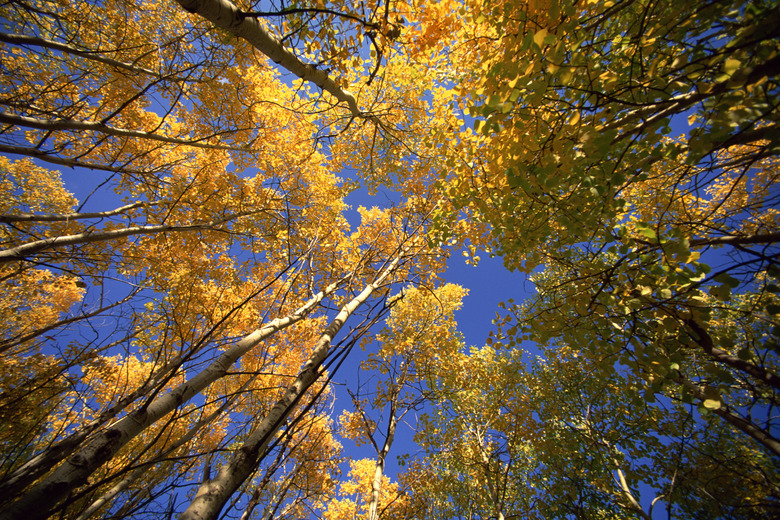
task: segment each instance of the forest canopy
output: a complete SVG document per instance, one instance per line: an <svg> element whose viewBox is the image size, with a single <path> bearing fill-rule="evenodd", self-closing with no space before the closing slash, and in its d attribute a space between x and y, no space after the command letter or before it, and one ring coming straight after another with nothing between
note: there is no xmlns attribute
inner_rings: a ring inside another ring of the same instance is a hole
<svg viewBox="0 0 780 520"><path fill-rule="evenodd" d="M772 0L382 0L2 0L0 12L0 519L162 518L203 519L437 519L778 518L780 514L780 7ZM489 255L525 277L478 344L467 344L460 327L473 317L461 310ZM476 275L454 280L450 267L464 256Z"/></svg>

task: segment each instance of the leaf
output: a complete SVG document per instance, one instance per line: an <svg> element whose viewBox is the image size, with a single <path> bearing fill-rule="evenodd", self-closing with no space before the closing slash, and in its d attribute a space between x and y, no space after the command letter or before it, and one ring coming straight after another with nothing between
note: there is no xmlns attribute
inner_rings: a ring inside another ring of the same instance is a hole
<svg viewBox="0 0 780 520"><path fill-rule="evenodd" d="M534 43L541 48L544 44L544 42L548 34L549 34L547 28L542 28L534 33L533 38Z"/></svg>
<svg viewBox="0 0 780 520"><path fill-rule="evenodd" d="M715 410L719 409L722 405L722 400L720 395L718 391L713 387L707 387L704 391L704 396L702 400L702 403L705 408L709 410Z"/></svg>
<svg viewBox="0 0 780 520"><path fill-rule="evenodd" d="M726 273L721 273L714 277L714 280L719 283L726 285L731 288L735 288L740 285L740 281Z"/></svg>
<svg viewBox="0 0 780 520"><path fill-rule="evenodd" d="M721 406L721 401L718 399L705 399L703 402L703 406L709 410L716 410L720 408Z"/></svg>
<svg viewBox="0 0 780 520"><path fill-rule="evenodd" d="M741 67L741 63L738 59L732 58L727 58L724 63L723 70L729 77L733 76L734 72Z"/></svg>
<svg viewBox="0 0 780 520"><path fill-rule="evenodd" d="M657 235L655 231L652 229L648 227L643 227L638 229L639 233L647 238L651 240L653 240L657 239Z"/></svg>

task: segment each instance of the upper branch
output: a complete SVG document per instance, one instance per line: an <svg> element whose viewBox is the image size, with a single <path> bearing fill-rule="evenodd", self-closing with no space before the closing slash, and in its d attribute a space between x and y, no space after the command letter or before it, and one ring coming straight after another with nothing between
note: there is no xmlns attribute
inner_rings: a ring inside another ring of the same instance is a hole
<svg viewBox="0 0 780 520"><path fill-rule="evenodd" d="M332 95L341 102L346 103L350 111L354 117L364 117L353 94L339 86L325 71L305 63L283 46L279 40L265 30L254 16L250 13L246 13L228 0L176 0L186 11L199 15L208 20L217 26L248 42L254 47L280 65L303 80L311 82Z"/></svg>
<svg viewBox="0 0 780 520"><path fill-rule="evenodd" d="M77 56L117 68L133 72L141 73L162 79L170 79L178 81L191 82L196 82L197 80L174 76L170 76L132 63L125 62L107 57L99 53L99 51L80 49L70 45L38 37L16 34L0 32L0 41L7 43L23 46L35 46L54 50Z"/></svg>
<svg viewBox="0 0 780 520"><path fill-rule="evenodd" d="M93 131L118 137L140 138L154 140L172 144L189 146L199 148L238 151L246 151L246 148L242 148L216 144L203 143L198 140L193 140L171 137L150 132L112 127L98 122L90 121L56 120L46 120L0 112L0 123L49 131L65 130L84 131Z"/></svg>

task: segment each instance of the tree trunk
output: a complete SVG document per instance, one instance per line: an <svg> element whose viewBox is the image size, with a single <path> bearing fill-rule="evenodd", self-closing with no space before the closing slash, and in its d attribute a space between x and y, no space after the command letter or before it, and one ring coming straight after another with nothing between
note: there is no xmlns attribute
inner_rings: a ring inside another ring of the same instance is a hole
<svg viewBox="0 0 780 520"><path fill-rule="evenodd" d="M342 279L326 288L293 313L283 318L278 318L239 341L197 375L168 393L154 399L147 407L136 410L122 418L98 435L79 451L71 456L51 474L0 513L0 520L43 520L54 507L70 493L85 482L92 473L115 455L122 447L152 424L188 401L224 375L235 361L262 341L305 318L325 297L337 289L346 280Z"/></svg>
<svg viewBox="0 0 780 520"><path fill-rule="evenodd" d="M228 216L214 221L184 225L165 225L133 226L120 229L100 231L91 231L70 235L52 237L38 240L0 251L0 264L21 260L28 256L53 248L106 241L142 234L153 234L211 229L242 216L247 216L250 212L245 212Z"/></svg>
<svg viewBox="0 0 780 520"><path fill-rule="evenodd" d="M326 328L318 340L312 354L295 380L254 431L247 439L243 446L235 451L229 462L222 466L215 477L202 483L187 510L180 516L180 520L215 520L224 506L236 490L248 479L264 456L268 445L301 398L312 384L320 378L319 368L329 353L332 339L339 331L346 321L397 268L404 254L399 254L379 275L373 283L368 284L362 292L343 307L337 316Z"/></svg>

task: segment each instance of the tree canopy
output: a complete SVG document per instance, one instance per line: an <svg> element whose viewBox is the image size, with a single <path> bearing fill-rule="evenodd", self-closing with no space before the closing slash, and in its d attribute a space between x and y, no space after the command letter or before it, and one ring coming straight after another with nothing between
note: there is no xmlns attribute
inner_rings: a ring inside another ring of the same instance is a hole
<svg viewBox="0 0 780 520"><path fill-rule="evenodd" d="M267 519L774 518L780 514L780 169L780 8L773 1L534 0L360 1L322 0L5 0L0 9L0 519L98 518ZM480 284L480 255L497 257L528 280L499 309L483 344L467 345L458 327L471 284ZM454 281L448 267L463 255L475 276Z"/></svg>

